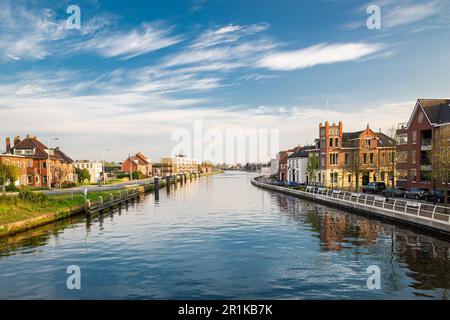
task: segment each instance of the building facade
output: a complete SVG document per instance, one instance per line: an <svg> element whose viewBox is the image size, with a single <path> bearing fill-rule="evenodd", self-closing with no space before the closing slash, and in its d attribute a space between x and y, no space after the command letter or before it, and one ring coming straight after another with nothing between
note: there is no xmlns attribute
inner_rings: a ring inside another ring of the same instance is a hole
<svg viewBox="0 0 450 320"><path fill-rule="evenodd" d="M122 164L121 167L121 171L126 172L139 172L143 174L143 175L147 177L151 177L153 173L152 168L152 162L150 158L146 157L143 153L139 152L133 156L128 157Z"/></svg>
<svg viewBox="0 0 450 320"><path fill-rule="evenodd" d="M199 173L199 163L194 159L187 158L187 157L183 155L179 155L174 157L161 158L161 164L166 167L171 169L171 174Z"/></svg>
<svg viewBox="0 0 450 320"><path fill-rule="evenodd" d="M48 147L38 140L36 136L27 135L25 139L21 139L19 135L14 138L14 143L12 146L10 138L6 138L6 153L1 155L2 163L18 166L20 178L15 182L16 186L46 187L50 184L52 186L60 186L66 183L75 183L75 168L73 164L73 160L57 147L52 149Z"/></svg>
<svg viewBox="0 0 450 320"><path fill-rule="evenodd" d="M319 159L320 177L321 183L330 188L359 189L370 182L385 182L387 186L395 184L395 154L396 144L395 140L380 132L375 132L370 129L368 124L365 130L354 132L343 132L343 126L342 122L330 124L326 121L325 125L320 124L319 129L320 144Z"/></svg>
<svg viewBox="0 0 450 320"><path fill-rule="evenodd" d="M398 141L397 154L397 173L398 171L397 185L403 187L408 188L419 187L431 189L445 189L445 179L439 178L439 175L433 174L433 170L436 170L436 165L433 169L433 158L432 154L440 153L446 150L435 150L435 147L440 145L448 150L449 144L445 143L450 138L448 133L450 129L450 99L419 99L416 103L409 120L407 123L399 124L397 132ZM445 157L449 159L450 153Z"/></svg>
<svg viewBox="0 0 450 320"><path fill-rule="evenodd" d="M294 183L307 184L307 177L308 155L307 148L301 148L292 154L288 156L287 160L288 162L288 183Z"/></svg>

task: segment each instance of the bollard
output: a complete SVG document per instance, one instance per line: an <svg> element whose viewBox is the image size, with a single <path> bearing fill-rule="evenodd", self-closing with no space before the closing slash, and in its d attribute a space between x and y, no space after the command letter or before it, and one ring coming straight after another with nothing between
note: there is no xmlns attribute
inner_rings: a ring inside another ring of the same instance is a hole
<svg viewBox="0 0 450 320"><path fill-rule="evenodd" d="M99 196L99 203L102 204L103 204L103 196Z"/></svg>
<svg viewBox="0 0 450 320"><path fill-rule="evenodd" d="M89 199L87 199L85 204L86 208L90 208L91 207L91 203Z"/></svg>
<svg viewBox="0 0 450 320"><path fill-rule="evenodd" d="M154 180L154 182L155 190L159 190L159 177L155 177Z"/></svg>
<svg viewBox="0 0 450 320"><path fill-rule="evenodd" d="M114 198L112 193L110 193L110 201L112 202Z"/></svg>
<svg viewBox="0 0 450 320"><path fill-rule="evenodd" d="M183 176L184 175L180 174L180 184L183 185Z"/></svg>

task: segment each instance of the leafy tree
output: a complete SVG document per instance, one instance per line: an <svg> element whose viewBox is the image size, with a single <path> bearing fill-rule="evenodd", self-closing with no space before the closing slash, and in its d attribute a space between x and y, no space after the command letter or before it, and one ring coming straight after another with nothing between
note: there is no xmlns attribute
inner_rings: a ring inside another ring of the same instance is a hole
<svg viewBox="0 0 450 320"><path fill-rule="evenodd" d="M19 177L19 172L18 168L12 165L8 165L3 163L0 163L0 185L2 185L2 191L5 192L6 188L6 184L9 179L11 185L14 185L14 183Z"/></svg>
<svg viewBox="0 0 450 320"><path fill-rule="evenodd" d="M91 176L88 169L85 168L85 169L76 168L76 173L78 177L78 181L79 183L83 183L87 181L89 182L91 178Z"/></svg>
<svg viewBox="0 0 450 320"><path fill-rule="evenodd" d="M307 171L308 175L310 178L310 179L315 181L316 179L316 174L319 169L319 162L318 158L315 154L311 154L309 158L308 157Z"/></svg>

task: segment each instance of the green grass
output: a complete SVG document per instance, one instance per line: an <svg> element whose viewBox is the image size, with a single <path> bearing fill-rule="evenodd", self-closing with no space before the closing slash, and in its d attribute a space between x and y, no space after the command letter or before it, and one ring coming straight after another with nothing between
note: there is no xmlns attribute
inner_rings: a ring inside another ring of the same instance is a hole
<svg viewBox="0 0 450 320"><path fill-rule="evenodd" d="M78 207L84 205L84 196L80 194L70 195L58 195L46 196L43 201L37 202L22 200L15 196L8 197L4 196L0 196L0 226L6 224L20 221L40 216L40 215L58 212L69 209ZM87 199L91 200L91 203L99 201L99 197L102 196L104 200L108 200L111 192L115 198L119 195L120 190L113 190L115 191L92 192L88 193ZM125 189L121 190L122 194Z"/></svg>

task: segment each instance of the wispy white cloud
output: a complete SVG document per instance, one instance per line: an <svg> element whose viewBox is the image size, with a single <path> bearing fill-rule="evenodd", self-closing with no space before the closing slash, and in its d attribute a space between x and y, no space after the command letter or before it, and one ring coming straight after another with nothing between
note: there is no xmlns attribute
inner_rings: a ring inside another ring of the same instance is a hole
<svg viewBox="0 0 450 320"><path fill-rule="evenodd" d="M155 23L144 23L140 28L134 29L128 32L121 32L96 34L95 36L87 41L81 42L76 45L78 49L96 52L102 56L110 58L113 57L119 57L123 59L128 59L154 51L173 45L183 40L181 36L171 36L172 27L166 27L163 23L157 22Z"/></svg>
<svg viewBox="0 0 450 320"><path fill-rule="evenodd" d="M273 70L280 70L285 71L301 69L312 67L317 65L356 60L378 52L383 49L383 45L379 44L358 43L328 44L325 43L299 50L274 53L268 55L262 58L256 65Z"/></svg>
<svg viewBox="0 0 450 320"><path fill-rule="evenodd" d="M383 15L382 19L382 23L383 27L389 28L402 26L420 21L438 14L441 7L440 5L440 1L430 1L432 2L411 3L407 2L402 5L398 5L391 8L386 8Z"/></svg>
<svg viewBox="0 0 450 320"><path fill-rule="evenodd" d="M265 22L260 24L255 24L247 26L243 26L231 24L217 29L207 31L198 37L190 47L193 48L204 48L213 46L221 44L230 43L237 41L247 36L253 35L265 31L271 26Z"/></svg>

